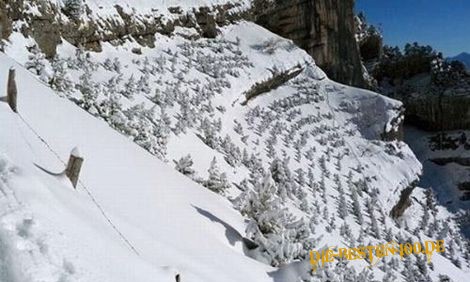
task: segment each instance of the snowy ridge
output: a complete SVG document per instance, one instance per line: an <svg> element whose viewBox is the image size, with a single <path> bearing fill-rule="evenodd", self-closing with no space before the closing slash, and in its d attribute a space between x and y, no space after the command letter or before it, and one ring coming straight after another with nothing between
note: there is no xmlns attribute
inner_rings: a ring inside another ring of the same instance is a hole
<svg viewBox="0 0 470 282"><path fill-rule="evenodd" d="M437 281L446 275L455 281L463 281L468 272L468 250L450 213L436 204L434 198L417 187L413 193L412 205L397 221L388 215L403 189L413 185L421 171L421 165L406 144L400 141L382 141L383 133L396 131L401 117L401 103L369 91L349 87L330 81L309 56L290 41L279 37L250 22L240 22L221 28L221 34L214 39L187 39L196 32L190 28L178 28L172 36L157 35L155 48L141 46L131 38L116 46L103 42L101 52L89 52L63 41L54 60L48 61L30 38L26 38L18 32L12 33L5 49L6 53L36 75L46 86L34 82L22 69L20 78L32 83L19 83L21 97L32 91L31 99L20 100L20 113L65 160L73 146L78 146L85 159L82 178L115 225L136 249L140 256L131 252L99 213L81 189L75 208L87 211L99 237L110 238L117 260L128 257L143 270L137 273L125 268L114 274L111 264L101 267L103 253L74 250L85 258L91 256L99 267L93 267L80 259L67 258L75 267L70 279L90 275L85 281L131 281L132 274L145 281L155 272L171 282L175 271L181 272L185 281L307 281ZM443 256L435 255L432 267L420 256L405 259L387 258L370 270L368 261L337 262L310 274L308 262L308 250L332 246L376 245L386 241L415 242L429 239L445 239L450 249ZM46 184L41 191L51 187L68 195L53 203L66 209L75 192L35 168L32 161L52 171L62 171L63 165L23 128L31 148L16 145L21 138L2 138L2 148L13 164ZM254 85L299 65L303 72L279 87L256 97L243 106L243 94ZM2 105L2 119L14 134L19 130L13 125L17 119ZM48 216L41 217L43 210L34 208L35 200L23 195L33 206L32 214L47 222ZM244 236L259 246L248 251L241 242ZM2 81L11 61L2 56ZM65 238L74 239L70 230L64 230ZM62 225L52 222L50 232ZM131 51L140 47L141 55Z"/></svg>
<svg viewBox="0 0 470 282"><path fill-rule="evenodd" d="M97 1L99 0L86 0L85 3L89 9L93 11L93 15L97 17L106 18L113 16L118 16L116 6L122 7L127 14L148 15L155 14L159 14L171 19L171 13L169 12L169 8L179 8L182 13L192 12L195 9L202 7L212 7L220 5L237 5L239 10L246 10L252 5L250 0L235 1L231 0L154 0L150 1L144 0L131 1L111 0Z"/></svg>

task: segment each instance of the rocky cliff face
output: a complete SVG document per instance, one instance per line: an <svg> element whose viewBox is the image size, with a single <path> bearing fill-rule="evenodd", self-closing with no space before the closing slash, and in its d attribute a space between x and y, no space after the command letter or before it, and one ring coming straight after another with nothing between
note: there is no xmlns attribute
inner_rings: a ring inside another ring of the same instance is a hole
<svg viewBox="0 0 470 282"><path fill-rule="evenodd" d="M12 24L10 19L7 14L6 3L2 0L0 0L0 40L8 38L11 32ZM0 42L0 51L1 49L1 40Z"/></svg>
<svg viewBox="0 0 470 282"><path fill-rule="evenodd" d="M24 34L33 37L47 57L52 58L55 54L56 47L63 38L77 46L81 45L88 49L100 51L102 42L115 42L131 37L145 46L154 46L154 33L171 34L177 26L196 28L202 37L216 37L217 27L242 18L256 21L263 26L276 33L292 40L311 55L319 66L333 79L349 85L365 87L359 48L355 38L356 26L354 18L354 0L296 0L292 1L278 0L254 0L251 10L237 10L237 3L208 7L202 7L189 13L175 6L168 9L174 15L171 21L163 21L159 11L145 15L135 16L126 12L122 7L116 6L117 16L113 18L86 18L87 25L82 25L80 20L66 18L60 11L60 7L48 1L18 1L0 0L0 35L5 40L11 31L11 22L21 19L27 24L20 28ZM85 17L89 17L93 12L85 6ZM28 8L32 5L38 8L38 13L33 12Z"/></svg>
<svg viewBox="0 0 470 282"><path fill-rule="evenodd" d="M313 56L319 66L333 79L346 84L357 86L365 86L359 49L355 37L354 0L259 0L255 0L253 6L254 15L257 23L282 36L290 39Z"/></svg>
<svg viewBox="0 0 470 282"><path fill-rule="evenodd" d="M409 97L403 100L407 108L407 118L409 122L424 129L434 131L446 130L466 129L470 128L470 92L467 90L450 89L440 95L433 95L429 93L414 93Z"/></svg>
<svg viewBox="0 0 470 282"><path fill-rule="evenodd" d="M248 18L248 11L239 8L237 3L227 2L227 4L195 8L189 11L184 11L179 7L168 7L168 11L152 10L145 14L136 15L118 5L114 5L115 13L107 17L96 16L90 8L84 4L83 13L79 18L68 17L61 9L59 5L51 1L34 0L30 1L22 1L0 0L0 39L7 39L12 31L16 29L28 37L32 37L37 43L42 52L49 58L55 57L57 45L64 39L76 46L80 45L87 49L101 52L101 44L107 42L116 45L127 39L133 39L143 46L154 47L156 33L167 35L172 34L177 26L192 28L198 31L198 36L212 38L216 36L218 32L217 27L225 25L243 17ZM22 21L21 25L12 27L12 22ZM172 15L163 19L162 13L168 13Z"/></svg>

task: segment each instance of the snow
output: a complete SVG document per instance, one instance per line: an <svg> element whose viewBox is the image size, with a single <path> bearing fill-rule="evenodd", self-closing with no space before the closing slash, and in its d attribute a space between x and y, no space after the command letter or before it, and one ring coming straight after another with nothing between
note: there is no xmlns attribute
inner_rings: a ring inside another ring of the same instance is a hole
<svg viewBox="0 0 470 282"><path fill-rule="evenodd" d="M468 167L454 162L441 165L436 164L431 160L442 158L460 158L464 159L470 157L467 150L461 144L455 149L432 150L433 145L430 138L437 136L437 132L427 132L408 125L405 132L405 139L415 153L417 157L423 164L423 175L420 180L420 186L433 190L437 197L438 202L453 212L466 211L470 210L470 201L462 201L462 193L458 188L458 184L470 181ZM463 132L468 135L469 131L447 131L447 136L454 138L458 140ZM470 227L467 221L462 227L467 237L470 236Z"/></svg>
<svg viewBox="0 0 470 282"><path fill-rule="evenodd" d="M423 189L415 188L411 206L399 220L392 219L388 214L398 200L401 191L418 179L422 167L409 147L402 141L381 141L384 131L395 130L401 118L402 104L373 92L346 86L331 81L308 54L289 40L284 39L251 22L241 21L221 28L218 38L190 40L186 37L195 31L179 27L171 37L156 33L156 47L143 47L131 38L116 45L103 43L101 52L91 52L86 56L65 40L57 49L58 59L66 63L65 76L72 86L64 91L54 92L4 55L0 57L0 85L4 84L6 70L13 64L18 71L20 117L11 113L6 105L0 104L2 171L1 177L7 197L2 199L0 211L7 210L0 232L9 254L3 263L11 274L25 272L33 281L42 276L47 281L174 281L175 273L181 273L183 281L292 281L308 275L308 262L298 253L291 257L292 250L302 244L302 251L337 246L383 243L385 233L391 233L394 239L417 241L429 237L420 223L427 205ZM260 180L276 158L280 163L289 160L284 170L292 175L288 181L292 191L280 201L280 208L287 210L291 216L280 225L289 232L273 236L293 233L278 240L264 240L278 253L286 252L286 263L276 268L268 266L269 258L261 250L246 250L241 243L243 235L255 239L247 229L246 218L236 211L231 201L254 187L250 184L237 190L242 180ZM135 1L86 1L93 8L91 17L115 16L117 3L139 18L158 6L158 14L177 2L189 10L205 1ZM241 105L245 92L256 84L272 78L274 70L289 70L300 66L303 70L296 78ZM78 146L84 161L76 192L62 173L70 149ZM210 164L213 158L232 186L220 196L195 183L206 183ZM361 272L368 262L356 261L347 265L339 264L320 270L318 281L340 280L342 276ZM23 65L31 60L25 46L34 43L15 30L5 48L6 53ZM426 268L435 277L444 272L460 282L468 270L467 264L459 271L451 267L449 258L436 256L448 263ZM173 161L190 154L194 163L195 181L176 172ZM456 239L456 224L447 210L440 207L433 217L443 229L451 227L449 239ZM230 155L232 148L247 151L260 165L246 164ZM120 104L115 115L100 114L102 104L115 98ZM348 208L354 204L353 190L361 193L356 201L364 218L362 225ZM304 173L312 172L312 183L300 185L294 176L299 169ZM37 75L46 82L58 69L43 59L46 75ZM82 87L89 87L96 96L88 108ZM307 235L303 241L296 240L298 222L303 222ZM392 272L402 281L401 270L414 265L401 263ZM372 270L375 279L383 279L385 272L380 265ZM180 118L185 106L191 109L188 120ZM179 131L176 123L182 120L192 124ZM352 235L340 234L340 226L349 226ZM211 129L212 144L205 139L205 127ZM168 116L170 126L162 128L164 111ZM130 51L137 47L142 49L141 56ZM132 78L138 87L125 86ZM458 250L456 256L462 260L463 250ZM14 203L14 213L5 208ZM13 266L10 257L22 263ZM30 246L28 252L18 246ZM87 57L89 62L77 63ZM27 253L36 254L31 260ZM22 277L15 281L29 281ZM437 239L437 233L428 238Z"/></svg>
<svg viewBox="0 0 470 282"><path fill-rule="evenodd" d="M78 147L74 147L71 152L71 155L76 157L80 157L78 158L82 157L82 155Z"/></svg>
<svg viewBox="0 0 470 282"><path fill-rule="evenodd" d="M424 166L424 174L421 180L421 185L426 188L430 187L437 192L441 204L452 203L451 205L447 204L454 212L460 208L470 209L470 204L459 200L460 194L457 184L466 180L468 173L468 169L464 166L451 162L449 164L441 165L436 164L431 160L442 158L468 158L468 152L461 146L455 149L436 150L432 150L432 143L429 138L437 135L437 133L423 131L408 125L405 136L407 141L413 149L417 156L422 162ZM446 135L456 138L460 138L461 131L448 131ZM448 179L448 182L443 182L443 179Z"/></svg>
<svg viewBox="0 0 470 282"><path fill-rule="evenodd" d="M0 117L2 132L0 140L2 171L2 212L0 232L2 241L13 240L7 249L9 260L2 262L11 274L11 281L56 281L61 277L67 281L174 281L174 272L181 273L183 281L269 281L268 272L273 269L244 256L240 235L244 230L244 219L231 208L228 202L221 197L195 184L150 155L145 151L71 103L54 94L18 65L0 53L0 84L4 85L8 68L12 65L17 71L20 116L13 114L5 103L0 104ZM65 179L48 174L37 168L35 164L50 171L60 171L64 166L29 128L28 123L64 161L73 146L79 145L85 157L80 179L83 184L75 192ZM89 190L111 221L135 248L138 254L132 251L105 219L89 197L84 187ZM18 235L20 229L27 229L27 235ZM16 276L15 272L21 273L25 278Z"/></svg>
<svg viewBox="0 0 470 282"><path fill-rule="evenodd" d="M158 14L165 15L168 19L171 15L168 9L170 8L179 7L183 13L191 12L199 7L209 7L227 4L234 4L239 6L239 9L245 10L250 7L251 1L247 0L239 0L235 1L231 0L154 0L150 1L146 0L135 0L131 1L115 0L86 0L85 3L93 12L94 16L105 18L112 16L118 15L116 5L122 7L125 13L130 14L144 15L149 14Z"/></svg>

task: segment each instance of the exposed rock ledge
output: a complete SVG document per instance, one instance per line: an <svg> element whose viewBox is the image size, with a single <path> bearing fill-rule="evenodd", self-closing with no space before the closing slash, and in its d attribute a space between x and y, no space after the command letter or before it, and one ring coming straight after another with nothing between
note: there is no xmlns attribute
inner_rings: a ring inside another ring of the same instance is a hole
<svg viewBox="0 0 470 282"><path fill-rule="evenodd" d="M346 84L361 87L365 86L358 43L355 38L356 26L354 15L354 0L253 0L253 13L257 23L282 36L291 39L299 46L308 52L315 60L318 65L334 80Z"/></svg>
<svg viewBox="0 0 470 282"><path fill-rule="evenodd" d="M445 130L466 129L470 128L470 90L460 92L455 90L439 95L434 95L429 93L411 94L410 97L404 100L407 110L407 117L408 121L414 124L418 124L420 128L433 131Z"/></svg>
<svg viewBox="0 0 470 282"><path fill-rule="evenodd" d="M38 0L26 1L0 0L0 31L1 39L7 39L13 29L12 22L21 20L23 24L18 29L26 36L30 36L35 39L40 49L45 53L48 58L52 58L56 53L56 48L63 38L75 46L81 45L87 49L100 51L102 42L109 42L113 44L117 44L124 40L131 38L136 40L140 45L153 47L155 42L155 33L170 35L177 26L192 28L198 30L199 36L212 38L217 35L217 26L223 26L247 16L248 11L240 11L237 4L227 4L208 7L201 7L185 13L176 7L167 9L172 15L171 19L165 18L157 11L147 14L128 14L122 7L115 5L116 16L107 18L96 17L88 7L85 8L85 16L78 20L70 18L63 14L55 2Z"/></svg>
<svg viewBox="0 0 470 282"><path fill-rule="evenodd" d="M142 45L153 47L155 40L154 33L171 34L177 26L195 28L200 36L212 38L217 35L217 27L222 26L241 19L252 20L278 34L292 40L311 55L319 66L333 79L342 83L362 87L366 86L363 74L359 48L355 38L356 26L354 19L354 0L252 0L252 7L243 7L235 0L222 5L195 8L191 11L184 12L178 7L171 7L167 9L171 15L170 19L162 17L159 11L149 11L139 14L129 14L121 6L115 6L116 12L114 16L106 18L98 17L86 6L84 18L72 19L63 14L55 1L33 0L29 1L19 0L0 0L0 38L7 39L12 29L12 22L20 20L25 23L20 28L23 34L33 37L47 57L51 58L55 55L56 47L64 39L76 46L81 45L88 49L100 52L103 41L116 44L125 39L132 38Z"/></svg>

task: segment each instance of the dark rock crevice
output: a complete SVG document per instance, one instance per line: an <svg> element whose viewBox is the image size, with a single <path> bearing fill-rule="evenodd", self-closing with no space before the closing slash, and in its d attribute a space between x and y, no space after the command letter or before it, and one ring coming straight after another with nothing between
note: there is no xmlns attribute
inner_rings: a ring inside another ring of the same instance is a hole
<svg viewBox="0 0 470 282"><path fill-rule="evenodd" d="M470 93L442 93L434 95L431 93L422 92L424 93L411 93L408 97L404 97L403 100L407 109L407 122L425 130L432 131L444 131L470 128Z"/></svg>

